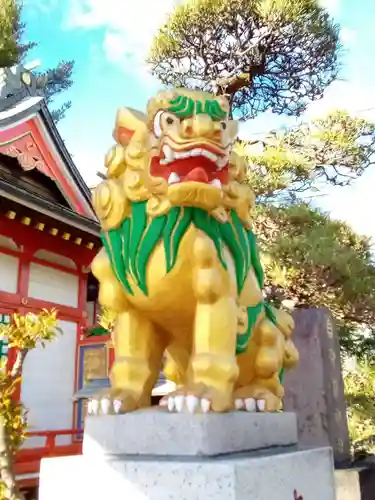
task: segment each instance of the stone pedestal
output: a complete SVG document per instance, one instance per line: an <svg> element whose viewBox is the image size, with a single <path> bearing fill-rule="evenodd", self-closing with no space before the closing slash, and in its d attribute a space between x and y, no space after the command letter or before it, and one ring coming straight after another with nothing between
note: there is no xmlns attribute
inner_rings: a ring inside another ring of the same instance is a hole
<svg viewBox="0 0 375 500"><path fill-rule="evenodd" d="M277 414L242 413L198 415L178 414L169 414L163 410L152 409L127 415L87 418L82 456L46 459L42 461L40 480L39 500L81 500L85 498L92 500L211 500L335 500L332 457L330 448L308 449L298 449L296 419L294 414L283 413Z"/></svg>

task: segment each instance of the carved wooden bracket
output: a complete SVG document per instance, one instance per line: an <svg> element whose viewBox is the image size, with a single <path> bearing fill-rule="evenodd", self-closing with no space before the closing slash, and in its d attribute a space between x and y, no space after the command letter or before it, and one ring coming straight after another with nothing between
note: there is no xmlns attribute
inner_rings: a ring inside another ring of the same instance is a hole
<svg viewBox="0 0 375 500"><path fill-rule="evenodd" d="M22 135L4 143L0 143L0 152L6 155L17 159L23 170L28 171L35 169L53 180L53 177L33 137L31 132L28 132Z"/></svg>

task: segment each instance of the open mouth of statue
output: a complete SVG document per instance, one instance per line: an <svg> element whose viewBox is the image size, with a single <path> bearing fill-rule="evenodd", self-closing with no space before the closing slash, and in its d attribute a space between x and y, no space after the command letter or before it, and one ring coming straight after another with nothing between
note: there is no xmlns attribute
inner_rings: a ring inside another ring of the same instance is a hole
<svg viewBox="0 0 375 500"><path fill-rule="evenodd" d="M150 174L155 177L163 177L170 185L183 182L199 182L213 185L218 188L223 184L227 184L228 180L228 156L225 152L217 150L213 147L205 145L198 145L182 151L175 151L169 145L165 144L162 149L162 153L161 157L154 157L151 162L150 169Z"/></svg>

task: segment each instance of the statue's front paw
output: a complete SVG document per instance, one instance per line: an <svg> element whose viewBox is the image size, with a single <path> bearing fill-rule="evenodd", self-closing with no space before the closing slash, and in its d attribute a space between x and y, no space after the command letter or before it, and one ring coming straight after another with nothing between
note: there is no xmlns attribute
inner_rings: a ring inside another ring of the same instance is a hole
<svg viewBox="0 0 375 500"><path fill-rule="evenodd" d="M245 411L250 413L255 412L275 412L279 410L281 405L281 398L275 396L272 392L261 386L251 385L236 390L233 395L233 405L235 410L240 411Z"/></svg>
<svg viewBox="0 0 375 500"><path fill-rule="evenodd" d="M139 408L137 400L131 392L116 390L101 394L89 400L88 405L88 415L93 416L102 415L119 414L134 411Z"/></svg>

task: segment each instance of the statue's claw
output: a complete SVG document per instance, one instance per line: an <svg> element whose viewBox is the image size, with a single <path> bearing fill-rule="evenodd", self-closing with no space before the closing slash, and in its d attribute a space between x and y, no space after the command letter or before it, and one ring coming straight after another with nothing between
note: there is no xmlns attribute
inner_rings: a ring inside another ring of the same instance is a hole
<svg viewBox="0 0 375 500"><path fill-rule="evenodd" d="M256 384L236 389L233 395L233 408L238 411L257 412L275 412L279 410L281 405L281 398L277 396L260 384L254 385Z"/></svg>
<svg viewBox="0 0 375 500"><path fill-rule="evenodd" d="M102 415L115 414L119 414L122 405L122 401L116 399L112 401L108 398L104 398L100 399L91 399L88 403L88 409L87 413L91 416L95 416L100 414Z"/></svg>
<svg viewBox="0 0 375 500"><path fill-rule="evenodd" d="M255 412L264 412L265 410L266 404L265 400L259 399L261 400L256 400L253 398L248 398L244 399L236 399L235 402L235 409L239 411L242 411L240 410L246 411L250 413Z"/></svg>
<svg viewBox="0 0 375 500"><path fill-rule="evenodd" d="M99 406L99 400L95 399L92 399L88 401L87 410L88 415L94 415L98 414Z"/></svg>
<svg viewBox="0 0 375 500"><path fill-rule="evenodd" d="M222 413L230 410L232 406L232 396L231 392L223 392L219 391L215 388L202 384L192 384L184 388L180 388L175 391L164 396L160 402L160 405L166 407L169 412L174 412L179 413L186 412L192 414L201 413L205 414L211 412L215 412Z"/></svg>
<svg viewBox="0 0 375 500"><path fill-rule="evenodd" d="M138 409L138 405L133 397L126 393L120 394L116 390L116 394L103 394L88 401L87 411L88 415L92 416L117 414L130 412Z"/></svg>
<svg viewBox="0 0 375 500"><path fill-rule="evenodd" d="M160 401L160 406L167 407L169 412L175 412L180 413L186 411L192 414L199 413L208 413L211 408L211 401L206 398L199 398L195 396L191 395L184 396L184 395L171 395L164 398Z"/></svg>

